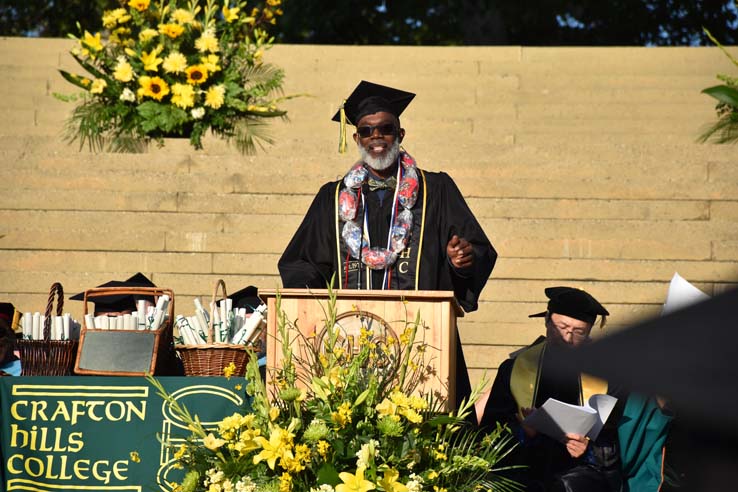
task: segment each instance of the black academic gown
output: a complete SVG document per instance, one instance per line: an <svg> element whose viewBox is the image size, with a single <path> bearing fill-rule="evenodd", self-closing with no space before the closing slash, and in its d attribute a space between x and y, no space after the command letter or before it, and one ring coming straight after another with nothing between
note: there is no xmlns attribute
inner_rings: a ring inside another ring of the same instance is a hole
<svg viewBox="0 0 738 492"><path fill-rule="evenodd" d="M501 363L486 404L480 427L487 430L495 429L496 423L507 425L520 443L506 461L507 465L524 465L528 468L511 471L509 477L523 483L529 492L619 492L621 479L619 451L617 445L617 426L625 399L619 390L609 387L607 393L618 398L618 402L595 442L590 443L588 452L577 460L570 456L564 444L540 434L531 439L525 436L517 417L518 405L511 391L510 382L515 359L511 358ZM581 405L579 374L561 371L557 358L565 355L560 351L546 350L539 367L537 388L534 407L539 407L550 397L566 403ZM539 337L530 347L546 342L544 337ZM565 474L565 480L558 479Z"/></svg>
<svg viewBox="0 0 738 492"><path fill-rule="evenodd" d="M405 290L452 290L463 310L470 312L477 309L479 296L494 266L497 254L451 178L445 173L419 171L419 195L413 210L414 218L412 235L405 251L408 257L400 257L392 267L390 288ZM295 234L278 262L279 270L284 288L325 288L335 274L338 288L366 288L366 275L372 276L372 288L381 288L383 271L366 272L355 259L347 257L340 233L343 223L337 222L336 201L342 181L326 183L318 193ZM365 183L363 190L367 206L369 236L372 245L386 246L392 211L392 191L384 190L370 191ZM446 254L446 245L454 234L471 242L475 257L473 266L465 270L456 270L451 264ZM460 343L457 338L457 403L471 392L468 375Z"/></svg>

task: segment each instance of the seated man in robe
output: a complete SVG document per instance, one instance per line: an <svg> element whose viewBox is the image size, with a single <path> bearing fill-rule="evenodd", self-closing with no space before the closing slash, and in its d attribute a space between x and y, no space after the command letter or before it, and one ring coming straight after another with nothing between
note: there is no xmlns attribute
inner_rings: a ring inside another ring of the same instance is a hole
<svg viewBox="0 0 738 492"><path fill-rule="evenodd" d="M569 287L553 287L544 290L549 300L546 311L529 317L545 317L546 337L540 337L531 345L522 349L501 364L491 390L477 402L477 414L482 428L491 429L498 423L507 425L519 441L519 445L511 456L509 464L526 465L525 469L517 470L512 478L526 484L528 491L617 492L620 487L619 456L617 445L617 427L620 410L616 407L595 442L583 435L567 434L562 443L539 433L521 421L550 397L573 405L583 405L593 394L609 394L618 396L604 381L585 374L562 369L563 361L570 352L590 341L590 333L598 315L603 326L608 312L594 297L584 291Z"/></svg>
<svg viewBox="0 0 738 492"><path fill-rule="evenodd" d="M341 180L327 183L321 188L279 261L279 269L284 288L325 288L334 278L334 287L344 289L441 290L453 291L462 308L469 312L477 309L479 296L494 266L497 254L451 178L446 173L423 171L400 145L407 135L398 118L413 98L414 94L362 80L333 119L344 127L346 121L357 126L353 136L360 159L353 164ZM457 339L456 402L470 393L470 385L462 351Z"/></svg>

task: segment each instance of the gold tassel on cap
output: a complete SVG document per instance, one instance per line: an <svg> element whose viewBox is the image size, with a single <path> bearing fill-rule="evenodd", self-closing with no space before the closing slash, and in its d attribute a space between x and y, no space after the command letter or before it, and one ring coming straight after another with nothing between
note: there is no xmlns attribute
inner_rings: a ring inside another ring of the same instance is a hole
<svg viewBox="0 0 738 492"><path fill-rule="evenodd" d="M344 107L347 100L343 100L340 109L339 140L338 153L342 154L346 153L347 147L347 143L346 130L347 122L346 115Z"/></svg>

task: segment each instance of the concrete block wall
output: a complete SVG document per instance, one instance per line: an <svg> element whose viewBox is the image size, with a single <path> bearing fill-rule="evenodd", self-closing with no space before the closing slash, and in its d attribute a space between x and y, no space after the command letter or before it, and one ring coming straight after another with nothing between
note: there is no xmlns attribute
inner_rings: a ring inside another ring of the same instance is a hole
<svg viewBox="0 0 738 492"><path fill-rule="evenodd" d="M501 255L476 311L461 320L460 330L473 380L478 380L486 368L493 371L507 354L542 333L542 321L526 317L545 308L545 286L572 285L587 289L613 313L607 330L615 330L658 312L672 274L677 271L710 295L738 284L738 151L735 146L698 145L694 139L713 118L713 102L699 91L715 83L714 74L732 70L726 58L714 48L612 48L276 46L265 58L286 70L285 94L309 94L285 104L291 121L271 125L277 144L253 156L242 156L219 140L207 138L204 151L192 151L186 142L173 141L142 154L94 154L62 141L61 130L73 105L56 100L51 94L76 92L57 74L57 68L75 69L68 40L4 38L0 39L0 95L0 255L0 297L27 311L43 310L50 284L60 280L68 294L141 271L160 286L174 288L179 313L191 314L193 296L210 297L216 279L224 278L231 291L252 284L266 289L280 286L276 262L321 183L341 176L357 157L353 149L343 156L336 153L338 129L330 120L341 101L362 78L418 93L401 120L408 133L404 145L424 169L447 171L455 180ZM69 300L65 309L81 318L82 304Z"/></svg>

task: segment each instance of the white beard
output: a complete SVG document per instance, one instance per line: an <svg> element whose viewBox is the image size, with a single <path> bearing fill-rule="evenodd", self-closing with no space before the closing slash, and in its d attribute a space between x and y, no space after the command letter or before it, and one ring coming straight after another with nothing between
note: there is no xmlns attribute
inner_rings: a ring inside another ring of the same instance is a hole
<svg viewBox="0 0 738 492"><path fill-rule="evenodd" d="M368 166L377 171L382 171L388 169L396 162L400 152L400 144L398 140L395 140L393 144L382 157L376 158L372 157L368 151L359 143L357 144L361 158Z"/></svg>

